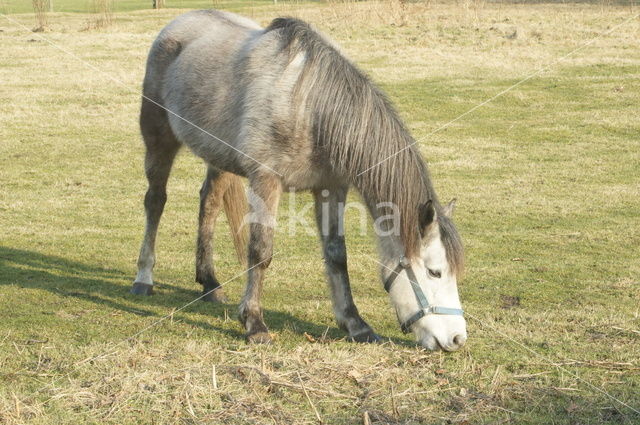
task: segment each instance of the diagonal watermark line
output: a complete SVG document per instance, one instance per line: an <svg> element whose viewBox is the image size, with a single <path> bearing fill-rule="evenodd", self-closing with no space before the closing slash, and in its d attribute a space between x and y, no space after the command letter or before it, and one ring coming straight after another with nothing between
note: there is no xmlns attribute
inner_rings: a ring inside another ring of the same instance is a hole
<svg viewBox="0 0 640 425"><path fill-rule="evenodd" d="M485 327L490 329L504 338L520 347L544 361L548 364L557 368L557 369L570 375L582 383L594 390L604 395L611 400L616 402L637 414L640 415L640 411L627 403L619 399L597 386L582 378L578 375L563 367L554 362L552 359L537 352L529 347L505 334L505 333L494 327L486 324L482 320L475 316L470 314L465 309L465 315L473 319ZM395 271L379 261L375 258L368 254L360 252L359 254L367 257L386 269L391 271Z"/></svg>
<svg viewBox="0 0 640 425"><path fill-rule="evenodd" d="M601 38L613 32L632 21L640 17L639 13L625 20L621 23L600 34L594 38L583 44L547 65L540 68L516 83L468 110L455 118L437 128L421 138L411 143L361 172L356 175L359 176L367 172L415 145L425 140L429 137L437 133L489 103L544 72L578 52L588 47Z"/></svg>
<svg viewBox="0 0 640 425"><path fill-rule="evenodd" d="M0 15L10 22L28 31L37 37L49 44L53 47L74 58L92 70L100 74L109 80L133 93L138 93L138 89L133 88L94 65L78 56L73 52L63 47L38 33L34 33L27 27L18 21L9 17L5 14L0 13ZM193 127L223 144L240 154L246 157L279 176L282 177L280 173L237 148L187 119L169 109L155 100L143 94L142 93L141 97L150 102L189 125Z"/></svg>
<svg viewBox="0 0 640 425"><path fill-rule="evenodd" d="M126 343L135 339L145 332L170 318L175 314L185 309L206 296L221 288L230 282L268 261L271 259L266 259L235 275L229 279L221 283L218 287L204 293L177 309L173 310L168 314L162 317L138 331L132 335L121 340L107 350L99 354L74 363L70 366L71 370L65 374L53 380L30 394L31 397L51 387L57 382L70 376L75 370L79 366L83 364L107 357L115 353L117 348ZM278 253L273 252L272 258Z"/></svg>

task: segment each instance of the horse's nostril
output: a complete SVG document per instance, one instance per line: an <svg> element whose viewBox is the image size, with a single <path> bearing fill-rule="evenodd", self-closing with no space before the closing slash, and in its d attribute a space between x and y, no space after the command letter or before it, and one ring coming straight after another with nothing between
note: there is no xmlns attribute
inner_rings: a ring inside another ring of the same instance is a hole
<svg viewBox="0 0 640 425"><path fill-rule="evenodd" d="M465 343L467 338L466 339L466 335L462 334L458 334L454 336L453 340L453 344L458 348L462 347Z"/></svg>

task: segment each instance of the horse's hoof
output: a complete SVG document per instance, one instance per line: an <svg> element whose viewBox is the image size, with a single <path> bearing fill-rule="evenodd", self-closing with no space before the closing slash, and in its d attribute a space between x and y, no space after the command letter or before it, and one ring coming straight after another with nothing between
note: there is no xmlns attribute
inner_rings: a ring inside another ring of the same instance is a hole
<svg viewBox="0 0 640 425"><path fill-rule="evenodd" d="M130 291L131 294L138 295L148 296L154 294L153 287L153 285L147 284L146 283L134 282L134 283Z"/></svg>
<svg viewBox="0 0 640 425"><path fill-rule="evenodd" d="M221 303L225 304L229 302L229 300L225 294L222 288L218 287L220 288L214 290L208 289L204 289L202 300L206 302Z"/></svg>
<svg viewBox="0 0 640 425"><path fill-rule="evenodd" d="M355 335L348 337L352 342L365 343L378 343L382 342L381 337L371 330Z"/></svg>
<svg viewBox="0 0 640 425"><path fill-rule="evenodd" d="M271 344L272 340L271 335L267 332L255 332L257 333L250 334L246 336L247 342L253 344Z"/></svg>

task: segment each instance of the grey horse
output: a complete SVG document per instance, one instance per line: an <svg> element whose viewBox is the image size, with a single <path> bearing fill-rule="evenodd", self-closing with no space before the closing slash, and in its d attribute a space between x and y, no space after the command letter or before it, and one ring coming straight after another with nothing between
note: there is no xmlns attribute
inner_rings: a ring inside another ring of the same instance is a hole
<svg viewBox="0 0 640 425"><path fill-rule="evenodd" d="M375 222L379 244L381 278L390 296L403 332L413 332L419 344L429 349L456 350L465 343L467 335L456 284L464 266L461 240L451 219L454 202L442 207L432 186L427 167L407 129L387 98L333 43L305 22L291 18L277 18L265 29L249 19L223 11L192 11L177 18L163 29L151 47L144 80L140 124L146 148L145 169L149 185L144 202L146 213L146 228L132 293L144 295L152 294L155 238L166 199L166 184L175 155L183 144L205 161L208 170L201 191L196 267L196 280L203 285L204 299L221 303L227 300L213 270L212 257L213 224L220 210L225 209L239 256L246 250L248 282L240 306L240 318L250 342L267 343L271 341L260 303L264 277L272 257L273 226L282 191L310 190L315 198L317 219L336 321L353 341L376 342L380 338L361 317L351 295L342 219L348 187L355 186ZM241 177L248 178L250 212L247 216L247 201ZM249 216L249 241L243 235L242 224Z"/></svg>

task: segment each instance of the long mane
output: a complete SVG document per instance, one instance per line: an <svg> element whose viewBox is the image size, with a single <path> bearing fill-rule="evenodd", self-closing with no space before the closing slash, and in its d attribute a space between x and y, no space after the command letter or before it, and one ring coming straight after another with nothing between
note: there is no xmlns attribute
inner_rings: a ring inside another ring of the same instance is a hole
<svg viewBox="0 0 640 425"><path fill-rule="evenodd" d="M383 202L391 202L398 207L400 214L400 237L405 249L405 255L411 258L419 255L420 237L418 225L419 206L431 199L441 213L441 208L431 184L427 167L403 122L389 100L362 71L342 55L334 45L304 22L293 18L276 18L265 31L279 31L282 52L293 58L300 53L305 54L305 65L296 87L294 102L305 102L306 120L311 126L315 149L319 158L329 158L334 171L348 178L360 193L371 210ZM452 226L446 226L447 231L456 231Z"/></svg>

